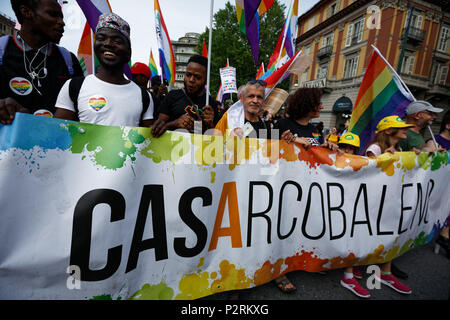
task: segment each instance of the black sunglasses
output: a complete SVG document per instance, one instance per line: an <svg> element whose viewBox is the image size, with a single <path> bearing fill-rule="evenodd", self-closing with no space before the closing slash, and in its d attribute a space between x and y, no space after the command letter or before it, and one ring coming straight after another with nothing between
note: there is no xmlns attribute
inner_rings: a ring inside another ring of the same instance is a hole
<svg viewBox="0 0 450 320"><path fill-rule="evenodd" d="M267 82L263 80L260 80L252 79L247 82L250 84L256 84L256 83L260 84L260 85L265 87L267 84Z"/></svg>

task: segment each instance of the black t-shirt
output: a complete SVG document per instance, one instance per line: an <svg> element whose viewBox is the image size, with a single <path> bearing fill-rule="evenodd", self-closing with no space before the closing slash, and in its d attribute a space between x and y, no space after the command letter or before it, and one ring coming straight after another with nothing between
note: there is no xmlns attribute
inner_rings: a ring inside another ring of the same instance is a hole
<svg viewBox="0 0 450 320"><path fill-rule="evenodd" d="M279 120L276 124L275 129L280 129L279 133L281 138L282 133L286 131L286 130L290 130L292 134L296 135L299 137L307 138L311 145L316 146L320 145L318 141L315 136L319 137L318 136L318 132L314 125L310 123L305 126L300 124L294 120L288 118Z"/></svg>
<svg viewBox="0 0 450 320"><path fill-rule="evenodd" d="M3 63L0 69L0 99L11 97L32 113L40 109L46 109L53 113L55 112L55 105L57 97L62 86L70 77L67 66L59 50L55 45L51 45L51 48L45 62L47 71L45 78L39 80L41 86L39 88L37 78L33 82L31 76L25 71L25 63L29 71L29 63L34 57L33 67L43 63L36 69L40 70L44 63L45 52L40 51L34 59L36 51L32 50L25 51L26 57L24 60L23 51L16 42L16 38L10 37L5 51L3 57ZM74 73L72 77L83 76L83 72L77 58L71 53ZM44 74L42 69L40 76Z"/></svg>
<svg viewBox="0 0 450 320"><path fill-rule="evenodd" d="M272 139L271 138L271 129L273 128L272 121L266 121L259 118L259 121L255 122L252 122L246 119L245 118L245 123L250 123L254 129L254 131L248 136L251 137L255 137L255 132L256 134L256 138Z"/></svg>
<svg viewBox="0 0 450 320"><path fill-rule="evenodd" d="M173 90L169 92L161 103L159 113L165 114L169 116L169 121L173 121L177 119L183 115L187 113L185 110L187 106L192 106L192 103L196 104L200 109L204 107L206 102L206 94L201 95L190 99L193 101L191 102L185 93L183 89ZM210 96L209 100L209 104L214 110L214 125L216 125L220 118L219 119L218 105L216 100Z"/></svg>

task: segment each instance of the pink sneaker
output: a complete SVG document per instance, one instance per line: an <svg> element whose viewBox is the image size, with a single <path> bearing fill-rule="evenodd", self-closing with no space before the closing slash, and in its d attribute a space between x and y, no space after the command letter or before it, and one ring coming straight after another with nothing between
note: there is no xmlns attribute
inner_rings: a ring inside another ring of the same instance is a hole
<svg viewBox="0 0 450 320"><path fill-rule="evenodd" d="M348 289L353 293L359 297L365 298L369 298L370 297L370 293L359 284L354 277L350 279L346 279L344 275L343 275L341 280L340 282L343 287Z"/></svg>
<svg viewBox="0 0 450 320"><path fill-rule="evenodd" d="M357 266L354 266L353 269L353 273L354 277L358 279L362 279L363 278L362 274L360 270Z"/></svg>
<svg viewBox="0 0 450 320"><path fill-rule="evenodd" d="M403 294L411 294L411 289L405 285L400 282L396 277L391 274L385 275L381 274L381 280L380 278L381 283L386 285L390 287L396 291Z"/></svg>

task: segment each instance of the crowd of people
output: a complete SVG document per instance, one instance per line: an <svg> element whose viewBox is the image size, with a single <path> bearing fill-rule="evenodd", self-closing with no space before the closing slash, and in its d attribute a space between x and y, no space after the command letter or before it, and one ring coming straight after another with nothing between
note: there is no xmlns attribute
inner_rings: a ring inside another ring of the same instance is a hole
<svg viewBox="0 0 450 320"><path fill-rule="evenodd" d="M203 133L210 129L217 135L228 135L242 137L270 138L271 129L278 129L281 134L279 138L291 143L298 143L307 149L314 145L342 153L358 154L360 150L359 136L345 130L342 134L334 130L324 139L323 128L318 129L311 121L318 118L323 107L321 103L322 90L315 88L300 88L288 97L287 105L281 118L264 112L265 82L261 80L250 80L239 89L239 100L227 110L222 112L217 101L212 96L208 97L205 88L207 76L207 58L199 55L192 56L188 62L184 79L184 88L168 91L168 83L159 76L152 77L149 67L142 63L135 63L131 69L132 79L126 79L123 71L131 56L130 28L128 23L116 14L105 14L100 17L96 30L94 49L99 65L94 74L84 77L78 61L74 55L58 45L64 30L63 14L60 6L56 0L11 0L11 4L22 29L13 36L4 38L5 46L0 52L0 123L7 125L13 122L16 111L37 114L44 109L57 118L103 125L151 127L153 136L159 138L166 130L185 129L192 133L197 122ZM439 133L425 142L421 131L436 119L436 114L444 111L425 101L414 101L406 108L406 122L395 115L384 117L378 124L375 138L362 153L370 158L386 152L394 153L399 151L430 152L447 152L450 147L450 111L445 112ZM390 261L381 265L380 282L403 294L410 294L412 290L396 278L407 279L407 274L398 268ZM362 277L358 267L346 267L341 280L342 286L360 297L368 298L371 294L354 279ZM450 259L449 218L436 241L436 252L443 250ZM285 293L297 290L285 274L274 280L277 287ZM149 81L152 87L147 88Z"/></svg>

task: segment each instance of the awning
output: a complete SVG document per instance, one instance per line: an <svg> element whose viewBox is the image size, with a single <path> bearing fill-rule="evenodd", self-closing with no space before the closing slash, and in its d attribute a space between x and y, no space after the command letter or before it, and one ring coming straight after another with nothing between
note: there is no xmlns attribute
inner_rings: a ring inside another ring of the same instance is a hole
<svg viewBox="0 0 450 320"><path fill-rule="evenodd" d="M351 100L347 97L345 96L343 96L336 100L336 101L333 106L332 111L338 113L347 112L351 112L353 108L353 104Z"/></svg>

